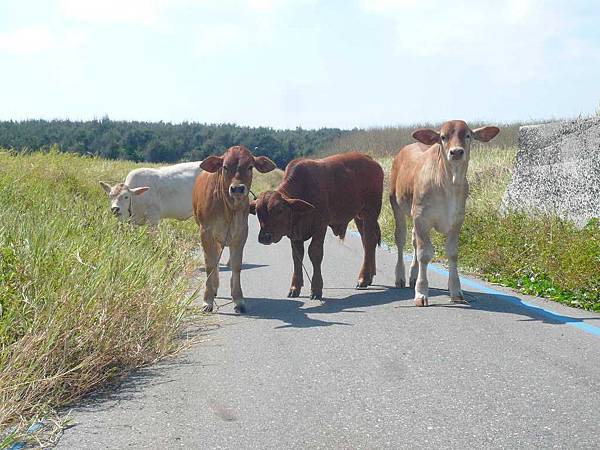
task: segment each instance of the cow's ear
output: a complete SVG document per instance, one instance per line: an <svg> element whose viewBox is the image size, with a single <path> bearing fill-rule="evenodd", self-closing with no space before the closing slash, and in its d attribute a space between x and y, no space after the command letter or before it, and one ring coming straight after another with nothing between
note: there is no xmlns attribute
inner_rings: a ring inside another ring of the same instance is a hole
<svg viewBox="0 0 600 450"><path fill-rule="evenodd" d="M110 194L112 188L108 183L101 181L99 181L100 184L103 190L108 194Z"/></svg>
<svg viewBox="0 0 600 450"><path fill-rule="evenodd" d="M315 209L313 205L303 200L299 199L295 199L287 198L286 201L295 213L305 214L311 212Z"/></svg>
<svg viewBox="0 0 600 450"><path fill-rule="evenodd" d="M129 190L135 195L140 195L146 192L150 189L150 187L144 186L145 187L130 188Z"/></svg>
<svg viewBox="0 0 600 450"><path fill-rule="evenodd" d="M211 173L217 172L223 165L223 157L219 156L209 156L201 162L200 167L204 170Z"/></svg>
<svg viewBox="0 0 600 450"><path fill-rule="evenodd" d="M499 127L493 126L486 126L473 130L473 135L475 139L483 142L487 142L494 138L500 131Z"/></svg>
<svg viewBox="0 0 600 450"><path fill-rule="evenodd" d="M267 157L263 156L256 156L258 157L254 157L254 163L257 170L262 173L266 173L271 171L275 169L276 165L272 160Z"/></svg>
<svg viewBox="0 0 600 450"><path fill-rule="evenodd" d="M414 139L424 144L428 145L432 145L439 142L440 138L439 133L433 130L429 129L419 129L414 131L412 135Z"/></svg>
<svg viewBox="0 0 600 450"><path fill-rule="evenodd" d="M249 203L249 213L255 215L256 215L256 201L254 200Z"/></svg>

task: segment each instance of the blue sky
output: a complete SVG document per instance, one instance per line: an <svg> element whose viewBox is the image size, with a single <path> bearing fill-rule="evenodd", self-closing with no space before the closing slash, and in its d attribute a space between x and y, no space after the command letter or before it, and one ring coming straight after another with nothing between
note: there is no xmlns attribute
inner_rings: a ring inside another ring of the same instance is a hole
<svg viewBox="0 0 600 450"><path fill-rule="evenodd" d="M441 1L433 0L4 0L0 1L0 119L51 118L89 119L106 115L113 119L164 121L232 122L250 126L263 125L279 128L336 126L345 128L394 125L459 118L491 121L534 120L594 113L600 105L600 8L596 1L518 0Z"/></svg>

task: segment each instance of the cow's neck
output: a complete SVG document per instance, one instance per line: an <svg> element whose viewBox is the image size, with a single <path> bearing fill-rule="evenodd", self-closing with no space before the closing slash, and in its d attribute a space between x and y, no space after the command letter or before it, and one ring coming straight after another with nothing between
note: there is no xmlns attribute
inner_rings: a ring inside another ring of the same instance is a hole
<svg viewBox="0 0 600 450"><path fill-rule="evenodd" d="M314 218L313 213L295 214L293 211L292 214L290 229L287 235L290 239L299 240L305 240L312 236L313 220ZM284 180L276 189L279 193L289 198L300 198L299 192L294 189L294 185L287 180Z"/></svg>

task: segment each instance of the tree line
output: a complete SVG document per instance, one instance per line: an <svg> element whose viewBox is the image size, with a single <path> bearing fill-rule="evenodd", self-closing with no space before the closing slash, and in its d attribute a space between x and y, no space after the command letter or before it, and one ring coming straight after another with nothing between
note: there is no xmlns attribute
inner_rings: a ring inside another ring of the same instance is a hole
<svg viewBox="0 0 600 450"><path fill-rule="evenodd" d="M242 144L258 154L268 156L282 169L291 160L297 157L317 153L334 140L349 132L335 128L324 128L316 130L307 130L300 128L285 130L278 130L266 127L253 128L229 124L205 124L184 122L179 124L161 122L115 121L105 117L101 119L86 121L50 120L0 121L0 146L20 151L35 150L47 150L55 146L61 151L98 156L110 159L121 159L162 163L199 160L213 154L221 154L232 145Z"/></svg>

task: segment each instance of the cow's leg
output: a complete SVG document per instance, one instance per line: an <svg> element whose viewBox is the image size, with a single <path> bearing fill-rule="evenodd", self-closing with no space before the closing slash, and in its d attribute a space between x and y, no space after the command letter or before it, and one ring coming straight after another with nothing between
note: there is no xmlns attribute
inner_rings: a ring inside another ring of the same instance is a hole
<svg viewBox="0 0 600 450"><path fill-rule="evenodd" d="M365 227L365 223L363 219L355 216L354 220L360 235L363 248L363 260L361 268L359 274L357 283L356 288L364 288L368 286L371 282L372 278L369 265L368 252L368 244L367 231Z"/></svg>
<svg viewBox="0 0 600 450"><path fill-rule="evenodd" d="M243 295L241 287L241 270L243 255L244 242L232 244L229 248L230 250L230 256L231 278L230 283L232 298L234 305L234 311L238 313L245 313L246 309L243 298Z"/></svg>
<svg viewBox="0 0 600 450"><path fill-rule="evenodd" d="M446 250L449 266L449 271L448 288L450 293L451 301L457 303L466 303L461 288L460 279L458 273L457 267L458 247L459 229L452 228L448 234L446 244Z"/></svg>
<svg viewBox="0 0 600 450"><path fill-rule="evenodd" d="M214 300L219 286L219 267L218 269L219 258L221 251L221 246L214 238L211 234L201 231L201 244L203 249L207 278L202 306L202 310L206 312L211 312L213 309Z"/></svg>
<svg viewBox="0 0 600 450"><path fill-rule="evenodd" d="M409 286L413 289L416 285L419 269L417 258L417 241L415 229L413 224L412 235L413 256L409 271Z"/></svg>
<svg viewBox="0 0 600 450"><path fill-rule="evenodd" d="M302 264L304 253L304 242L300 240L290 240L291 243L292 255L294 266L294 271L291 282L291 286L288 295L288 297L292 298L299 297L303 283L303 269Z"/></svg>
<svg viewBox="0 0 600 450"><path fill-rule="evenodd" d="M354 219L360 234L364 252L363 262L356 288L363 288L372 284L376 269L375 262L375 250L380 238L380 231L379 226L376 220L368 219L363 219L356 217Z"/></svg>
<svg viewBox="0 0 600 450"><path fill-rule="evenodd" d="M398 288L402 288L406 287L405 269L403 254L404 245L406 240L407 225L406 224L406 216L397 203L394 197L390 195L390 201L394 215L395 223L395 243L397 247L397 261L395 269L395 286Z"/></svg>
<svg viewBox="0 0 600 450"><path fill-rule="evenodd" d="M323 280L321 270L321 265L323 257L323 246L327 227L323 227L323 228L314 233L309 246L308 252L313 268L313 274L311 286L311 299L323 300L322 292L323 288Z"/></svg>
<svg viewBox="0 0 600 450"><path fill-rule="evenodd" d="M428 290L427 267L433 256L433 247L429 235L430 228L423 223L423 220L418 217L414 219L414 228L416 236L417 246L417 250L416 254L418 263L418 275L415 288L415 306L428 306Z"/></svg>

